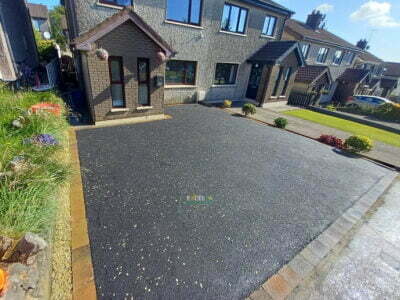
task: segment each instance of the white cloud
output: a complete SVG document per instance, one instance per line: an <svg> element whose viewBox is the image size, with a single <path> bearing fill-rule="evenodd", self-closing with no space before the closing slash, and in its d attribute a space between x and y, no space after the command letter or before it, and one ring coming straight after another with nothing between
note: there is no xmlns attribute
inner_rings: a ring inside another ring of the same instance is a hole
<svg viewBox="0 0 400 300"><path fill-rule="evenodd" d="M320 5L315 9L319 11L320 11L320 12L325 14L333 10L334 8L334 6L330 4L326 3Z"/></svg>
<svg viewBox="0 0 400 300"><path fill-rule="evenodd" d="M369 1L360 6L360 8L351 14L350 17L353 21L366 21L370 25L374 27L400 27L400 22L395 20L390 14L391 12L391 3L387 2Z"/></svg>

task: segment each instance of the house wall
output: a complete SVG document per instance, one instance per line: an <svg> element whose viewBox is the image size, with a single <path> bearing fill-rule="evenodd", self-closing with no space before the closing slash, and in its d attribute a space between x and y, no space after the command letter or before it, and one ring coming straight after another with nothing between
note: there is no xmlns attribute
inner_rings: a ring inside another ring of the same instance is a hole
<svg viewBox="0 0 400 300"><path fill-rule="evenodd" d="M250 56L269 41L273 39L260 36L266 14L278 17L278 22L275 39L280 40L285 20L285 16L257 7L246 4L240 1L225 1L249 9L247 27L245 35L225 33L220 31L224 0L204 0L203 5L201 26L190 26L179 24L173 24L166 20L166 6L167 0L134 0L134 10L162 36L178 53L173 59L197 61L197 77L195 86L187 87L165 87L165 103L178 103L193 102L197 97L197 92L204 92L206 100L221 100L225 99L238 100L243 98L246 92L248 79L251 67L246 61ZM116 9L102 6L97 4L97 0L69 0L69 8L75 6L76 17L75 36L87 31L106 18L116 13ZM230 86L213 86L216 63L238 63L239 67L236 85Z"/></svg>
<svg viewBox="0 0 400 300"><path fill-rule="evenodd" d="M163 113L164 109L163 96L164 98L164 87L155 87L153 81L155 76L164 76L165 70L165 63L158 63L157 56L159 47L132 22L128 21L100 39L96 42L96 46L107 50L110 56L121 56L123 59L126 110L122 111L118 109L113 110L110 89L110 80L109 69L107 60L101 60L92 52L88 52L84 54L83 62L87 65L87 73L84 67L83 76L87 82L86 85L87 89L91 87L88 97L92 108L94 121L98 121L136 116L143 116ZM150 62L150 87L151 109L145 110L136 110L139 106L138 101L137 58L149 58Z"/></svg>
<svg viewBox="0 0 400 300"><path fill-rule="evenodd" d="M3 39L4 44L6 44L9 51L10 60L9 65L18 70L19 65L24 64L32 68L38 67L38 56L31 22L27 8L26 8L24 0L13 0L15 1L0 2L0 21L2 25L4 35ZM14 73L19 74L16 69ZM17 78L10 78L10 80L14 80Z"/></svg>

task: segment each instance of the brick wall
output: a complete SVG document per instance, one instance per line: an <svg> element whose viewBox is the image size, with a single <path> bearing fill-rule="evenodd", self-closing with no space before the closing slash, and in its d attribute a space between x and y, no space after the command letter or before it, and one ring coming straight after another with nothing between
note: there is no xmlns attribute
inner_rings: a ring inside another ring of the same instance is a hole
<svg viewBox="0 0 400 300"><path fill-rule="evenodd" d="M165 70L165 64L160 64L157 60L157 52L161 49L141 31L130 20L105 36L97 41L96 46L106 49L110 56L121 56L123 59L123 65L126 107L129 111L117 112L112 112L112 104L110 88L110 81L108 61L101 61L93 52L85 53L85 60L87 69L86 80L90 82L91 94L88 98L93 109L95 121L147 115L164 113L164 87L155 87L153 81L155 76L164 76ZM148 58L150 61L150 96L152 109L138 112L137 107L139 107L138 100L137 60L137 58Z"/></svg>

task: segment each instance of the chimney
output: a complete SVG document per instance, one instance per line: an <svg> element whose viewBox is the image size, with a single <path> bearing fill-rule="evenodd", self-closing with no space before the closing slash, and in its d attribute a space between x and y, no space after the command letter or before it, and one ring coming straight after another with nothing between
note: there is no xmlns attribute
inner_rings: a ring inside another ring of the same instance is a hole
<svg viewBox="0 0 400 300"><path fill-rule="evenodd" d="M369 49L368 42L366 39L362 39L358 41L356 45L359 48L363 50L367 50Z"/></svg>
<svg viewBox="0 0 400 300"><path fill-rule="evenodd" d="M308 16L306 24L310 27L315 31L319 29L323 21L325 20L326 16L319 11L317 10L312 10L314 11L310 14Z"/></svg>

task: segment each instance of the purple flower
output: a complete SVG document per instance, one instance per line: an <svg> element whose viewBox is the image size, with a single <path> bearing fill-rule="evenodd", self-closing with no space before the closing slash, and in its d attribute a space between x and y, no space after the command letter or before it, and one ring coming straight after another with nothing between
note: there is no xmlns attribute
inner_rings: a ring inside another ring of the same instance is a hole
<svg viewBox="0 0 400 300"><path fill-rule="evenodd" d="M23 143L26 144L35 144L41 146L54 146L59 144L59 143L52 135L48 134L40 134L31 138L25 139L24 139Z"/></svg>

